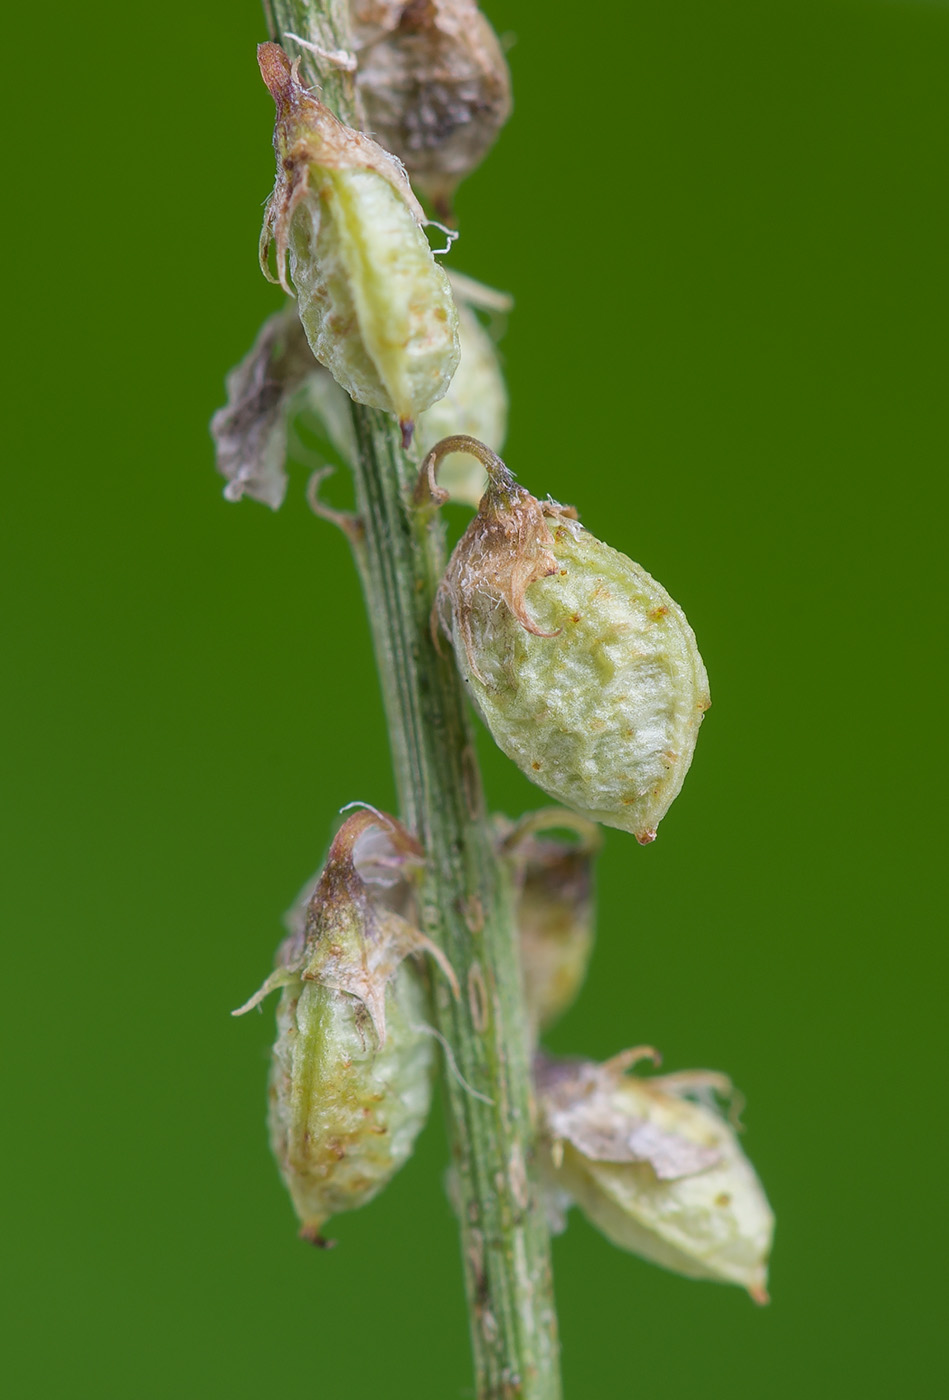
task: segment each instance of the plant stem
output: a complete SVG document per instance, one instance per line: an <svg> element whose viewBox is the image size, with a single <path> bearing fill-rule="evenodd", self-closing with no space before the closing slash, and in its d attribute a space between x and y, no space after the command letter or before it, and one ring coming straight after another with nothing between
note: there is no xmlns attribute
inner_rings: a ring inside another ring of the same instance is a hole
<svg viewBox="0 0 949 1400"><path fill-rule="evenodd" d="M364 124L352 76L340 67L288 42L286 36L292 33L327 53L335 51L351 52L349 0L261 0L271 39L283 45L292 55L301 54L303 69L321 90L321 98L343 121L361 128Z"/></svg>
<svg viewBox="0 0 949 1400"><path fill-rule="evenodd" d="M354 467L358 511L364 528L360 564L384 700L402 818L424 843L427 858L421 910L424 930L443 948L458 977L462 995L456 1002L444 977L436 973L434 1015L450 1052L443 1061L454 1200L459 1218L478 1400L557 1400L561 1393L548 1234L531 1164L533 1134L530 1058L510 889L493 847L461 681L450 655L440 655L432 640L428 620L443 562L442 531L410 503L417 466L401 449L398 425L383 412L351 405L359 455ZM272 36L279 40L289 30L325 50L351 49L347 0L264 0ZM360 118L352 77L304 49L302 68L343 120L355 124Z"/></svg>

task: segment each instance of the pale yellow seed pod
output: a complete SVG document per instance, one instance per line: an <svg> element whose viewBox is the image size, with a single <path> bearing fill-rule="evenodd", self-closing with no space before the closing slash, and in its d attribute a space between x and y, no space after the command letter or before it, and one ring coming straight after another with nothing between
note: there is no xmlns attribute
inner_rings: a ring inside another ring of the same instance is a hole
<svg viewBox="0 0 949 1400"><path fill-rule="evenodd" d="M548 808L525 816L513 826L496 818L501 835L499 851L511 871L515 897L515 915L524 984L524 1001L534 1038L555 1023L574 1001L586 976L595 935L594 862L601 845L600 827L575 813L558 808ZM573 832L572 838L556 833Z"/></svg>
<svg viewBox="0 0 949 1400"><path fill-rule="evenodd" d="M282 988L271 1068L268 1115L271 1146L301 1224L300 1235L316 1244L325 1244L322 1231L327 1218L370 1202L411 1154L430 1107L434 1043L426 1025L426 992L421 974L412 957L426 952L437 958L454 986L453 974L439 951L404 916L413 904L405 873L419 866L421 848L395 820L370 810L353 814L337 834L322 871L290 918L290 934L278 950L277 969L236 1015L258 1004L271 990Z"/></svg>
<svg viewBox="0 0 949 1400"><path fill-rule="evenodd" d="M355 401L393 413L399 420L407 443L416 417L446 393L459 360L457 315L446 274L435 261L422 227L426 221L400 164L366 135L346 127L300 83L296 70L280 46L268 42L257 49L261 71L278 108L274 142L277 159L277 182L267 208L261 240L261 262L267 276L270 243L276 244L278 279L289 293L286 269L288 261L301 319L314 354Z"/></svg>
<svg viewBox="0 0 949 1400"><path fill-rule="evenodd" d="M417 1027L425 1022L425 993L417 970L405 962L391 975L386 992L387 1035L383 1047L376 1044L368 1017L361 1017L349 994L318 982L295 979L284 988L277 1012L277 1037L272 1056L268 1121L271 1147L300 1223L300 1236L315 1244L325 1244L323 1230L327 1219L371 1202L409 1157L430 1110L435 1042Z"/></svg>
<svg viewBox="0 0 949 1400"><path fill-rule="evenodd" d="M512 109L508 67L496 36L474 0L354 0L351 8L358 63L356 83L367 113L368 125L382 145L400 158L419 189L445 214L456 185L482 161Z"/></svg>
<svg viewBox="0 0 949 1400"><path fill-rule="evenodd" d="M495 341L474 313L476 308L500 313L510 310L512 303L510 298L457 273L449 275L459 318L460 363L446 394L418 419L416 439L420 452L424 455L440 440L450 434L465 434L478 439L497 452L502 448L507 428L508 398ZM487 473L482 463L470 453L453 453L444 458L439 466L439 484L455 501L477 507L487 485Z"/></svg>
<svg viewBox="0 0 949 1400"><path fill-rule="evenodd" d="M707 676L694 636L681 608L645 570L586 531L572 512L551 502L541 503L519 486L499 458L471 439L450 438L435 446L423 465L420 481L432 493L436 463L451 451L473 450L487 466L491 480L476 516L455 549L439 589L436 611L473 700L499 747L544 791L582 816L633 833L642 845L655 839L657 825L682 787L709 700Z"/></svg>
<svg viewBox="0 0 949 1400"><path fill-rule="evenodd" d="M727 1078L704 1070L651 1078L628 1077L624 1072L637 1058L659 1058L644 1047L602 1064L538 1057L535 1068L543 1144L539 1159L554 1210L573 1203L617 1246L687 1277L738 1284L758 1303L767 1302L767 1268L775 1219L754 1169L740 1149L735 1129L714 1108L714 1092L731 1092Z"/></svg>

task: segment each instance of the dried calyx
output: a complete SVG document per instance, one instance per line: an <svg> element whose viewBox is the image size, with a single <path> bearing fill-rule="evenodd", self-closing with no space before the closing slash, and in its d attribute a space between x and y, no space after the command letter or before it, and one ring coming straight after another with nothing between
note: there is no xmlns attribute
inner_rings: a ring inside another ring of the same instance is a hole
<svg viewBox="0 0 949 1400"><path fill-rule="evenodd" d="M767 1302L767 1266L774 1226L773 1215L756 1174L739 1147L736 1132L715 1107L715 1094L731 1094L727 1077L703 1070L642 1079L624 1073L638 1058L659 1059L655 1051L643 1046L602 1064L540 1056L534 1064L543 1143L540 1159L555 1225L563 1227L562 1208L575 1203L614 1244L682 1275L738 1284L758 1303Z"/></svg>
<svg viewBox="0 0 949 1400"><path fill-rule="evenodd" d="M351 9L357 57L357 85L367 113L368 125L383 145L401 159L416 184L445 216L455 187L485 156L511 111L510 79L507 65L494 31L472 0L354 0Z"/></svg>
<svg viewBox="0 0 949 1400"><path fill-rule="evenodd" d="M683 610L645 570L583 529L573 509L535 499L485 445L458 436L436 444L422 464L416 496L419 506L444 498L435 478L439 461L451 452L472 451L485 465L490 480L477 514L454 551L438 591L436 611L475 704L497 743L533 782L582 816L634 833L642 845L654 840L657 826L681 788L709 699L706 672Z"/></svg>
<svg viewBox="0 0 949 1400"><path fill-rule="evenodd" d="M500 833L499 853L511 872L516 901L515 914L524 983L525 1006L534 1038L549 1027L571 1006L584 981L592 951L595 931L594 862L602 842L598 826L584 818L558 807L529 814L513 825L497 817L496 826Z"/></svg>
<svg viewBox="0 0 949 1400"><path fill-rule="evenodd" d="M290 933L278 950L276 970L236 1015L255 1007L272 989L283 988L277 1014L278 1034L271 1062L269 1122L271 1145L301 1223L301 1236L321 1245L325 1220L372 1200L408 1157L429 1110L434 1046L426 1025L426 987L413 955L432 954L454 986L454 977L442 954L405 916L413 914L412 879L423 857L418 844L395 819L367 809L349 817L335 838L322 872L291 919Z"/></svg>
<svg viewBox="0 0 949 1400"><path fill-rule="evenodd" d="M277 158L277 182L268 204L261 237L261 263L266 275L289 291L288 263L299 311L312 351L354 400L396 414L408 443L416 417L446 392L459 358L457 316L446 275L435 261L423 229L425 218L399 162L368 136L344 125L300 81L297 69L277 43L265 43L257 49L261 72L278 108L273 142ZM276 247L277 279L268 270L271 243Z"/></svg>

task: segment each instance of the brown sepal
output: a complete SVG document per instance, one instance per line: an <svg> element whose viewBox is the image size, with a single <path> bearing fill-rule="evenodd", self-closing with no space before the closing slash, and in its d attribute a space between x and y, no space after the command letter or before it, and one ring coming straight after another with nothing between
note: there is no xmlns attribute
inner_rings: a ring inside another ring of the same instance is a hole
<svg viewBox="0 0 949 1400"><path fill-rule="evenodd" d="M551 546L554 541L539 502L515 481L511 473L505 468L493 473L477 513L453 553L438 591L437 608L444 631L450 636L452 617L460 631L472 673L484 682L475 662L470 621L473 597L486 595L504 603L526 632L542 637L557 637L561 629L546 633L533 620L526 606L526 593L531 584L559 572Z"/></svg>
<svg viewBox="0 0 949 1400"><path fill-rule="evenodd" d="M380 1047L386 1040L385 998L387 985L406 956L428 953L437 961L457 996L458 990L453 970L441 950L405 918L387 906L379 894L371 892L357 869L356 843L372 826L382 829L393 848L391 863L395 870L420 863L424 852L413 836L395 819L367 808L352 814L343 825L333 842L321 876L307 907L304 926L304 962L301 977L356 997L367 1007Z"/></svg>

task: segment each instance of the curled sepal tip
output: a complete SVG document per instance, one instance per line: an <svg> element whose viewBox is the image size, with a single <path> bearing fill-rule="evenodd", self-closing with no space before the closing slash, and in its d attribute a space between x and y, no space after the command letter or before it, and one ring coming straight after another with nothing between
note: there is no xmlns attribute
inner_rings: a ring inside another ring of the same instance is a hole
<svg viewBox="0 0 949 1400"><path fill-rule="evenodd" d="M557 562L551 550L551 535L538 502L521 486L499 456L476 439L463 435L454 435L441 440L429 451L420 469L415 501L423 505L427 495L438 506L448 497L437 485L437 468L442 459L457 452L474 455L486 469L488 483L477 514L453 554L436 599L436 611L446 633L462 644L468 669L484 686L490 686L491 649L479 645L475 594L496 611L498 602L525 632L547 639L559 635L560 627L547 630L540 626L526 606L526 593L530 585L557 573Z"/></svg>

